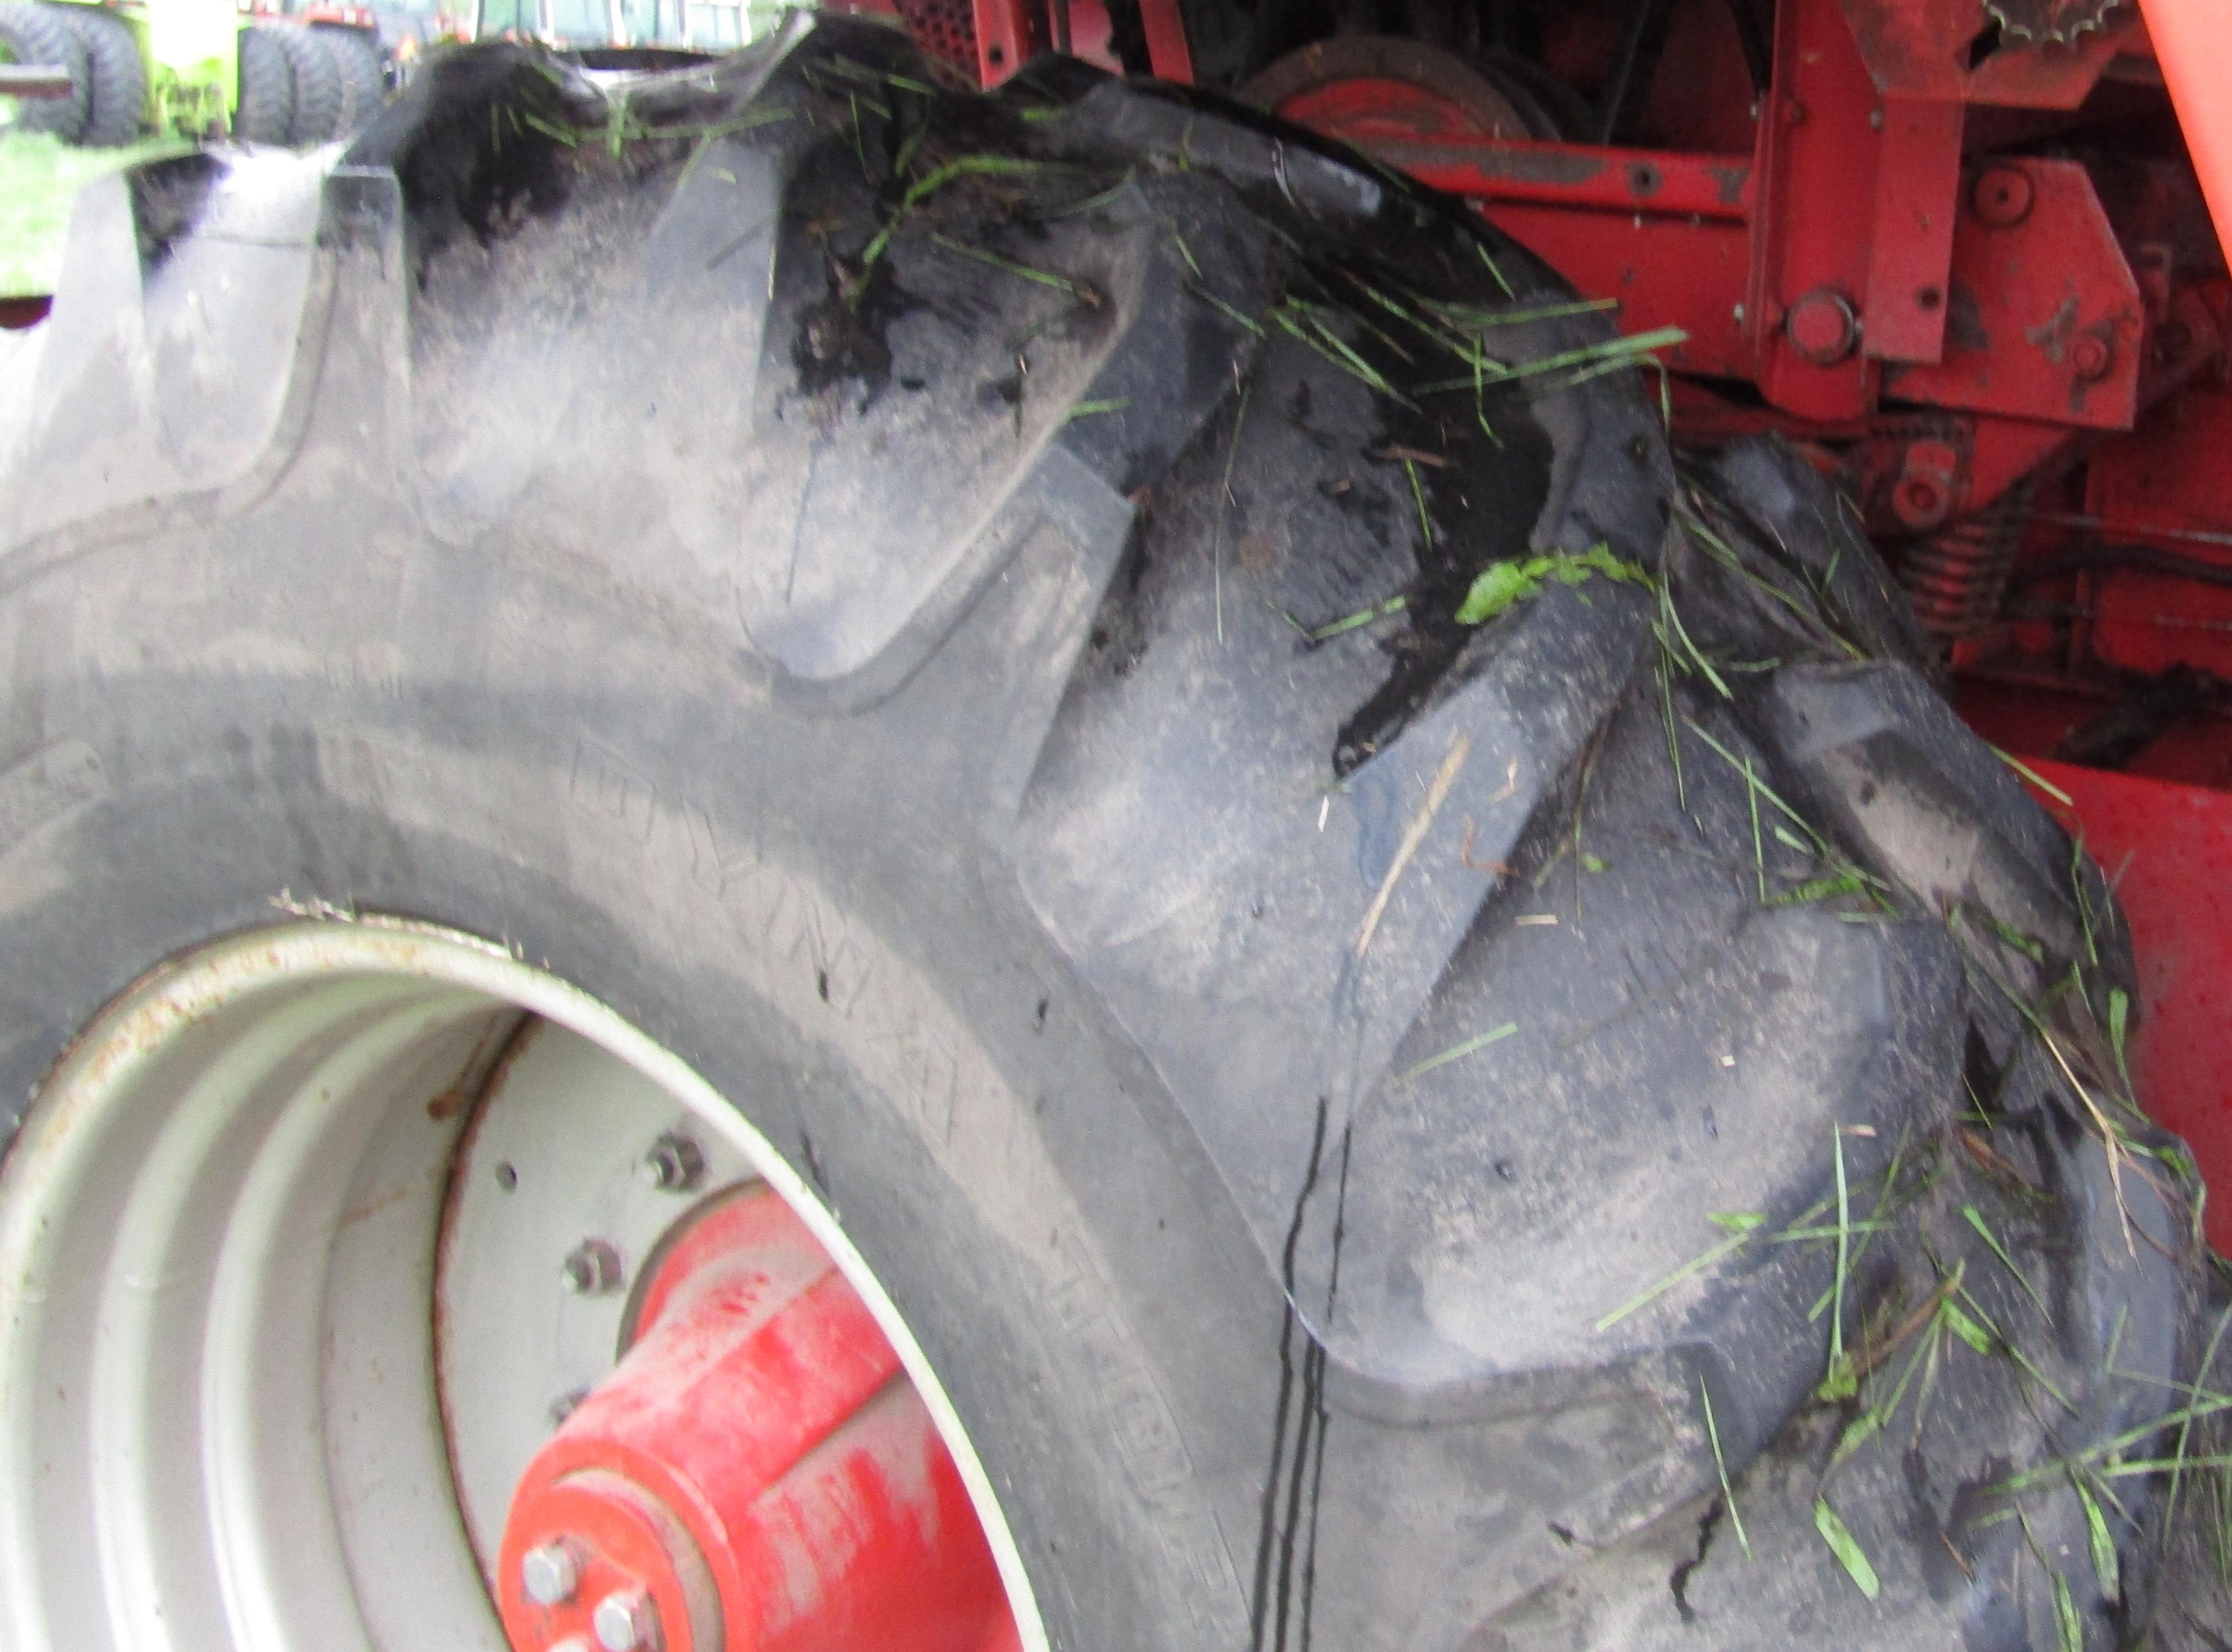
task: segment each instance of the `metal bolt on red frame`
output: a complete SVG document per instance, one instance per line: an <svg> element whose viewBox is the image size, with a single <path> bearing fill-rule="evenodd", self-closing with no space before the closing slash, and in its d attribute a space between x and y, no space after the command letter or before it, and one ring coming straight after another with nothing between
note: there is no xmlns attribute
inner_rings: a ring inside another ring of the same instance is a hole
<svg viewBox="0 0 2232 1652"><path fill-rule="evenodd" d="M1794 350L1807 361L1819 366L1831 366L1848 357L1859 344L1859 321L1849 301L1832 288L1817 287L1792 303L1784 324Z"/></svg>
<svg viewBox="0 0 2232 1652"><path fill-rule="evenodd" d="M1924 441L1911 444L1905 452L1900 474L1892 490L1893 512L1908 528L1924 531L1944 523L1956 505L1959 484L1960 456L1955 450L1941 442Z"/></svg>
<svg viewBox="0 0 2232 1652"><path fill-rule="evenodd" d="M2094 381L2105 378L2113 366L2114 354L2112 339L2097 334L2086 334L2073 340L2070 349L2070 366L2074 375L2083 380Z"/></svg>
<svg viewBox="0 0 2232 1652"><path fill-rule="evenodd" d="M1994 228L2011 228L2020 224L2029 215L2034 198L2034 191L2028 175L2015 167L1996 166L1987 169L1978 178L1971 194L1971 204L1980 221Z"/></svg>

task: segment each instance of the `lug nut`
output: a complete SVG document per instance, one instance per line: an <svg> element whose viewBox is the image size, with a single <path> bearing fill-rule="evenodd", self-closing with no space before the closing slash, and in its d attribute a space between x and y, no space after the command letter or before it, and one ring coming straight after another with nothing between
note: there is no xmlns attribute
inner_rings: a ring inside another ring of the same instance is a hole
<svg viewBox="0 0 2232 1652"><path fill-rule="evenodd" d="M694 1188L704 1174L705 1162L702 1150L693 1139L674 1131L660 1136L643 1157L639 1169L645 1182L660 1191L685 1192Z"/></svg>
<svg viewBox="0 0 2232 1652"><path fill-rule="evenodd" d="M2077 338L2071 346L2070 359L2073 371L2079 379L2087 381L2096 381L2107 377L2114 364L2113 348L2110 340L2097 334L2086 334Z"/></svg>
<svg viewBox="0 0 2232 1652"><path fill-rule="evenodd" d="M639 1589L613 1591L598 1603L592 1618L599 1645L607 1652L645 1652L657 1644L657 1616L654 1604L646 1592Z"/></svg>
<svg viewBox="0 0 2232 1652"><path fill-rule="evenodd" d="M1934 477L1909 476L1898 484L1896 508L1903 521L1919 525L1927 525L1943 521L1947 510L1947 501L1943 488Z"/></svg>
<svg viewBox="0 0 2232 1652"><path fill-rule="evenodd" d="M1891 505L1895 515L1906 528L1920 532L1938 527L1951 515L1958 498L1963 466L1963 456L1947 443L1924 439L1909 444L1902 457L1901 470L1891 489Z"/></svg>
<svg viewBox="0 0 2232 1652"><path fill-rule="evenodd" d="M550 1542L531 1548L521 1560L521 1578L523 1592L533 1603L547 1608L555 1607L573 1598L580 1584L580 1565L571 1546L562 1542Z"/></svg>
<svg viewBox="0 0 2232 1652"><path fill-rule="evenodd" d="M1977 179L1970 195L1972 208L1983 223L1996 228L2010 228L2023 222L2032 210L2035 191L2029 177L2019 168L2002 165L1988 168Z"/></svg>
<svg viewBox="0 0 2232 1652"><path fill-rule="evenodd" d="M617 1289L622 1282L623 1268L617 1249L603 1239L584 1239L566 1256L561 1273L567 1290L579 1295L604 1294Z"/></svg>

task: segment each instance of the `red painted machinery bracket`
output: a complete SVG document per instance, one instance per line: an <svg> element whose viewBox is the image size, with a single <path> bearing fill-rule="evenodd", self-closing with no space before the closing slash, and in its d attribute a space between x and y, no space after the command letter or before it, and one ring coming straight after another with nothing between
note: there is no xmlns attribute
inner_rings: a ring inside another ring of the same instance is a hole
<svg viewBox="0 0 2232 1652"><path fill-rule="evenodd" d="M988 87L1001 84L1018 71L1029 58L1050 48L1054 42L1048 10L1028 0L974 0L975 30L980 82Z"/></svg>
<svg viewBox="0 0 2232 1652"><path fill-rule="evenodd" d="M1935 405L2021 417L2049 417L2087 429L2129 429L2138 414L2138 374L2147 322L2139 288L2084 167L2075 162L2021 159L1998 162L1976 180L1954 235L1944 357L1938 366L1896 367L1885 379L1886 395Z"/></svg>
<svg viewBox="0 0 2232 1652"><path fill-rule="evenodd" d="M1951 268L1961 185L1961 148L1966 109L1959 103L1895 98L1886 98L1881 107L1881 145L1877 165L1878 185L1872 211L1863 328L1868 353L1886 362L1936 364L1943 354L1949 292L1942 274Z"/></svg>
<svg viewBox="0 0 2232 1652"><path fill-rule="evenodd" d="M1876 95L1843 18L1830 0L1787 0L1776 11L1772 95L1763 107L1757 139L1759 211L1752 227L1752 265L1746 325L1759 361L1756 381L1770 405L1808 419L1851 418L1868 411L1874 386L1858 321L1865 308L1870 213L1859 209L1878 187L1879 136ZM1846 211L1820 210L1826 200L1851 203Z"/></svg>
<svg viewBox="0 0 2232 1652"><path fill-rule="evenodd" d="M2019 107L2074 109L2089 94L2110 60L2131 43L2133 14L2111 12L2100 28L2085 33L2073 44L2043 49L1996 40L1979 7L1931 0L1838 0L1875 86L1888 94ZM2216 5L2218 0L2190 0L2196 8Z"/></svg>

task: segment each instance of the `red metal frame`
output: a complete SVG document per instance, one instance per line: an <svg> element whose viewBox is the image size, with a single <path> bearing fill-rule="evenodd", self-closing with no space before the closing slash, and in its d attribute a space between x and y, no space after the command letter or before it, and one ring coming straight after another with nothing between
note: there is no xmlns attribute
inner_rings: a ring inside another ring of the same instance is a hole
<svg viewBox="0 0 2232 1652"><path fill-rule="evenodd" d="M2139 405L2151 325L2138 281L2084 169L2073 163L2025 160L1964 172L1964 120L1969 102L2066 107L2080 100L2118 52L2145 49L2144 35L2125 21L2072 49L1995 54L1973 72L1935 54L1957 9L1906 0L1784 0L1778 10L1772 94L1762 101L1749 153L1684 154L1492 136L1424 88L1379 81L1317 88L1281 112L1352 141L1436 185L1464 196L1588 292L1621 298L1623 325L1635 332L1677 324L1690 338L1665 358L1677 371L1752 381L1784 428L1850 440L1896 402L1963 415L1960 453L2006 443L1972 437L1968 415L2025 420L2066 434L2130 428ZM1982 508L2013 477L1999 467L1956 476L1944 515ZM2021 180L2021 211L2004 211L2008 173ZM1174 0L1145 0L1145 14L1175 16ZM2034 459L2041 442L2014 444Z"/></svg>
<svg viewBox="0 0 2232 1652"><path fill-rule="evenodd" d="M280 18L299 23L347 28L376 32L378 25L374 13L368 8L353 5L329 5L319 4L292 11L257 7L254 15Z"/></svg>
<svg viewBox="0 0 2232 1652"><path fill-rule="evenodd" d="M975 31L981 83L990 87L1011 77L1030 57L1050 48L1055 36L1050 7L1063 1L1052 0L1045 6L1030 0L974 0Z"/></svg>
<svg viewBox="0 0 2232 1652"><path fill-rule="evenodd" d="M2070 109L2082 102L2111 59L2128 47L2128 16L2108 15L2106 27L2083 34L2073 44L1994 51L1972 68L1969 62L1984 23L1976 9L1935 0L1837 0L1874 82L1901 95L2011 107Z"/></svg>
<svg viewBox="0 0 2232 1652"><path fill-rule="evenodd" d="M1193 62L1182 18L1174 0L1141 0L1141 20L1149 55L1151 71L1158 78L1190 84L1194 77Z"/></svg>

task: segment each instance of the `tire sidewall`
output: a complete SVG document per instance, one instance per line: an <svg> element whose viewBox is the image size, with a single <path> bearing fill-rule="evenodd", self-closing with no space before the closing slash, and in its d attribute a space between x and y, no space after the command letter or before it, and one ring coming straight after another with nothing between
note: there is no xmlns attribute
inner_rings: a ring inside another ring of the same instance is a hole
<svg viewBox="0 0 2232 1652"><path fill-rule="evenodd" d="M88 69L88 112L82 140L90 146L116 146L131 143L140 135L146 90L145 72L138 43L123 19L93 6L69 4L61 10L85 54Z"/></svg>
<svg viewBox="0 0 2232 1652"><path fill-rule="evenodd" d="M293 120L294 92L292 63L273 29L253 23L241 31L239 37L239 97L232 116L233 135L242 140L278 146L287 144Z"/></svg>
<svg viewBox="0 0 2232 1652"><path fill-rule="evenodd" d="M288 140L293 146L304 147L323 143L339 134L347 98L341 65L317 33L305 25L275 25L271 35L287 56L291 70L294 93Z"/></svg>
<svg viewBox="0 0 2232 1652"><path fill-rule="evenodd" d="M324 44L339 68L347 96L350 111L345 130L353 130L363 125L375 113L386 94L386 87L381 56L373 36L348 25L315 25L312 31Z"/></svg>

